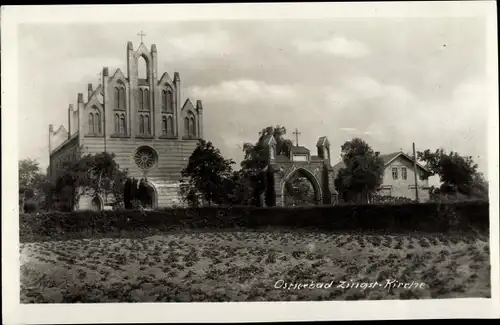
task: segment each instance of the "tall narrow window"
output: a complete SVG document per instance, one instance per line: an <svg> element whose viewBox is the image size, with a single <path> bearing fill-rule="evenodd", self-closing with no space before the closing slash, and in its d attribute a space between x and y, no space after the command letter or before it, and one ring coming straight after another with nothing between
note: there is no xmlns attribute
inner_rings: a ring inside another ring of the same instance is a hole
<svg viewBox="0 0 500 325"><path fill-rule="evenodd" d="M191 117L190 119L189 132L191 137L195 137L196 136L195 125L195 121L194 117Z"/></svg>
<svg viewBox="0 0 500 325"><path fill-rule="evenodd" d="M143 102L144 94L143 96L144 91L143 89L139 89L139 110L142 110L143 108Z"/></svg>
<svg viewBox="0 0 500 325"><path fill-rule="evenodd" d="M406 167L403 167L401 171L402 171L402 178L403 180L407 180L407 171Z"/></svg>
<svg viewBox="0 0 500 325"><path fill-rule="evenodd" d="M392 176L394 180L397 180L398 178L398 168L394 167L393 169L392 167Z"/></svg>
<svg viewBox="0 0 500 325"><path fill-rule="evenodd" d="M173 99L172 92L171 90L167 90L166 95L166 111L169 113L173 113Z"/></svg>
<svg viewBox="0 0 500 325"><path fill-rule="evenodd" d="M114 131L115 133L119 133L120 131L119 125L120 121L120 118L118 114L115 114L114 125Z"/></svg>
<svg viewBox="0 0 500 325"><path fill-rule="evenodd" d="M122 86L119 91L119 107L122 109L126 109L126 99L125 88L126 87Z"/></svg>
<svg viewBox="0 0 500 325"><path fill-rule="evenodd" d="M163 90L162 93L162 101L161 99L162 105L162 112L166 112L167 110L167 94L166 90Z"/></svg>
<svg viewBox="0 0 500 325"><path fill-rule="evenodd" d="M162 117L162 135L167 135L167 129L168 131L167 124L167 119L164 115L164 117Z"/></svg>
<svg viewBox="0 0 500 325"><path fill-rule="evenodd" d="M148 89L144 89L143 95L144 93L143 105L144 103L143 109L147 111L148 109L149 111L149 91Z"/></svg>
<svg viewBox="0 0 500 325"><path fill-rule="evenodd" d="M184 132L186 136L189 136L189 119L187 116L184 121Z"/></svg>
<svg viewBox="0 0 500 325"><path fill-rule="evenodd" d="M95 114L94 120L95 124L94 128L94 132L100 134L101 132L101 122L100 115L97 111Z"/></svg>
<svg viewBox="0 0 500 325"><path fill-rule="evenodd" d="M88 132L90 133L94 133L94 117L93 113L90 113L89 115L88 128L89 128Z"/></svg>
<svg viewBox="0 0 500 325"><path fill-rule="evenodd" d="M119 109L120 107L120 89L117 87L115 87L114 90L114 94L115 108Z"/></svg>
<svg viewBox="0 0 500 325"><path fill-rule="evenodd" d="M120 118L120 127L119 125L120 129L119 132L122 134L126 134L126 125L125 114L122 114Z"/></svg>
<svg viewBox="0 0 500 325"><path fill-rule="evenodd" d="M146 115L145 118L145 133L149 135L150 133L151 135L151 130L150 119L149 115Z"/></svg>
<svg viewBox="0 0 500 325"><path fill-rule="evenodd" d="M174 135L174 128L173 119L170 115L168 118L167 116L167 135L172 136Z"/></svg>
<svg viewBox="0 0 500 325"><path fill-rule="evenodd" d="M144 134L144 116L142 115L140 115L139 122L140 126L139 124L139 132L140 134Z"/></svg>

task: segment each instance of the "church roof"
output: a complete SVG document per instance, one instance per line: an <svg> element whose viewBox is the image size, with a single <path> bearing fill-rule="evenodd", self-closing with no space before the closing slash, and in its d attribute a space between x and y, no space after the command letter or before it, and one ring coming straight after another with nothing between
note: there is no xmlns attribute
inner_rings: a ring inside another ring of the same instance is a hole
<svg viewBox="0 0 500 325"><path fill-rule="evenodd" d="M304 153L309 154L310 152L311 151L307 148L303 146L292 146L290 152L293 153Z"/></svg>
<svg viewBox="0 0 500 325"><path fill-rule="evenodd" d="M329 142L326 136L323 136L319 138L316 145L317 147L329 145Z"/></svg>

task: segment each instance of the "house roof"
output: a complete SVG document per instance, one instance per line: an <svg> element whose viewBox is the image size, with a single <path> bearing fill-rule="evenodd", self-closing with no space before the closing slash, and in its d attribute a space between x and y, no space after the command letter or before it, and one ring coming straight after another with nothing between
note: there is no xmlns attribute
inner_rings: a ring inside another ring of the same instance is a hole
<svg viewBox="0 0 500 325"><path fill-rule="evenodd" d="M384 164L384 166L386 166L400 156L401 156L405 158L413 163L414 162L413 158L402 152L394 152L392 153L384 154L380 154L379 157L383 160ZM345 165L343 161L338 162L335 166L333 166L335 176L340 169L345 167ZM431 173L428 169L417 162L417 166L423 170L428 173Z"/></svg>

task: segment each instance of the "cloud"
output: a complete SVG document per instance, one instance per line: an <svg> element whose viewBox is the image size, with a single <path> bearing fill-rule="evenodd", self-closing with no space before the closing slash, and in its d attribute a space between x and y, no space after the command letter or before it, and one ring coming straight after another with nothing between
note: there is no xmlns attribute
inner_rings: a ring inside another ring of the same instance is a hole
<svg viewBox="0 0 500 325"><path fill-rule="evenodd" d="M199 58L218 57L234 53L235 47L228 33L224 31L217 30L207 33L199 32L187 34L181 37L165 37L163 46L167 49L164 60L169 61L188 60L186 59Z"/></svg>
<svg viewBox="0 0 500 325"><path fill-rule="evenodd" d="M298 40L294 42L294 45L299 52L308 54L320 52L341 57L350 58L359 58L368 55L370 51L364 44L356 40L349 40L343 37L337 36L330 37L331 38L319 41Z"/></svg>
<svg viewBox="0 0 500 325"><path fill-rule="evenodd" d="M190 88L190 94L195 98L201 98L213 101L223 101L241 104L245 104L257 101L271 101L288 102L294 99L296 94L291 86L285 85L281 85L269 84L263 81L244 79L239 80L223 81L218 84L205 87L194 86Z"/></svg>
<svg viewBox="0 0 500 325"><path fill-rule="evenodd" d="M357 131L357 129L355 128L347 127L343 127L345 128L340 128L341 131L352 132Z"/></svg>

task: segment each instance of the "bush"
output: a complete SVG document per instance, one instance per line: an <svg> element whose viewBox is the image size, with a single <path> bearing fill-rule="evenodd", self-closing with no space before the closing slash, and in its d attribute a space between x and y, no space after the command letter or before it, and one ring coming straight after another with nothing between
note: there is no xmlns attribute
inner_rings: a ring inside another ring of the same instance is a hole
<svg viewBox="0 0 500 325"><path fill-rule="evenodd" d="M118 236L124 232L145 233L184 229L220 229L241 228L252 229L272 227L281 228L354 231L407 232L411 231L430 232L465 231L489 231L489 203L481 201L467 201L469 202L447 203L431 202L423 203L344 205L331 205L289 208L275 207L264 208L244 206L185 208L168 208L151 211L137 210L115 210L98 212L88 211L43 213L35 217L30 214L20 214L20 241L33 241L33 240L78 238L85 234L89 236L99 235Z"/></svg>
<svg viewBox="0 0 500 325"><path fill-rule="evenodd" d="M24 203L24 213L34 213L38 211L39 209L38 204L36 201L32 200L26 200Z"/></svg>

